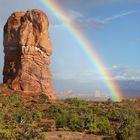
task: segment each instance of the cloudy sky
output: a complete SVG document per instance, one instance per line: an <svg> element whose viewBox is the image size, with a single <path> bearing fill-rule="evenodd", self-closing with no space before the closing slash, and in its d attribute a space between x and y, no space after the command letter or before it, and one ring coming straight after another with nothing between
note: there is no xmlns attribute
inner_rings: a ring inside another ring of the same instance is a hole
<svg viewBox="0 0 140 140"><path fill-rule="evenodd" d="M70 21L76 23L84 34L87 37L106 65L106 69L113 73L113 79L117 81L123 80L128 81L140 81L140 15L140 0L74 0L54 0L60 5L65 13L69 18ZM102 79L101 75L99 75L94 66L89 60L86 53L81 50L79 44L75 39L68 31L63 22L59 19L40 2L40 0L0 0L0 60L1 58L0 65L0 80L2 81L3 54L3 47L2 43L3 39L3 27L8 17L12 12L17 11L23 11L34 8L38 8L41 9L49 16L50 26L49 30L51 38L53 50L52 61L51 67L53 72L53 77L54 87L58 93L65 90L75 90L80 88L79 92L84 92L88 93L101 88ZM102 84L104 88L105 85Z"/></svg>

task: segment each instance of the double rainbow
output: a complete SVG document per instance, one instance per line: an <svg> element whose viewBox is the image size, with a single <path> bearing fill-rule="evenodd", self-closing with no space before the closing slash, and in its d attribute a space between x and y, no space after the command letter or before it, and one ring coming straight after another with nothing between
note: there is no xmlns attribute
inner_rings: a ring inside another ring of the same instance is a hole
<svg viewBox="0 0 140 140"><path fill-rule="evenodd" d="M111 73L106 69L104 64L103 62L96 51L93 47L89 41L80 30L78 26L75 24L70 22L69 18L68 17L60 6L56 1L52 0L40 0L43 5L50 11L60 20L64 23L68 30L79 44L80 48L86 53L89 59L94 65L96 68L98 73L102 76L105 83L109 90L113 100L117 101L121 101L122 99L122 95L121 91L115 82L112 78Z"/></svg>

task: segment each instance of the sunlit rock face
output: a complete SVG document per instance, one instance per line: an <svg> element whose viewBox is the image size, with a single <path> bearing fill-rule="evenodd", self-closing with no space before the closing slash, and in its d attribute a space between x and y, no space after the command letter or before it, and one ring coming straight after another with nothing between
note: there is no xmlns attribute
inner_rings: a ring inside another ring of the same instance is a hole
<svg viewBox="0 0 140 140"><path fill-rule="evenodd" d="M4 56L3 82L7 84L9 88L10 88L16 91L19 91L35 93L43 92L47 94L50 99L55 99L55 95L53 89L51 81L51 74L49 66L50 64L50 57L52 53L52 51L50 39L48 31L49 22L47 17L42 11L34 9L35 10L30 10L26 12L16 12L14 13L9 17L7 22L4 27L4 48L5 58Z"/></svg>

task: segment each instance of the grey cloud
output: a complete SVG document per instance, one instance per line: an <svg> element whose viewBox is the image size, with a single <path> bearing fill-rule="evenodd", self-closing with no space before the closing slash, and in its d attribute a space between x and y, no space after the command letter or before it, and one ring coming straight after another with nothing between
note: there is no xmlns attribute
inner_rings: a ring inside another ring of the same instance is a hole
<svg viewBox="0 0 140 140"><path fill-rule="evenodd" d="M128 66L114 65L113 67L112 65L111 73L112 71L113 79L118 80L136 80L140 81L140 67L132 67Z"/></svg>
<svg viewBox="0 0 140 140"><path fill-rule="evenodd" d="M112 77L105 77L106 79L121 80L133 80L140 81L140 67L134 67L119 65L114 65L111 67L106 68L111 74L112 72ZM91 71L90 69L90 71L75 73L71 74L67 73L63 74L65 73L57 73L54 75L54 79L61 80L70 80L77 81L79 83L90 83L94 81L102 81L103 79L102 75L100 75L97 71L93 70Z"/></svg>

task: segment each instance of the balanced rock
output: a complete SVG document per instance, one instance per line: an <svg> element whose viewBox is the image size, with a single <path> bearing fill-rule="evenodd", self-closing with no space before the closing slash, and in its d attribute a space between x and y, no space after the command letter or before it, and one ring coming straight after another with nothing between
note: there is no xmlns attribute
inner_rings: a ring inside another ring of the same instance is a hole
<svg viewBox="0 0 140 140"><path fill-rule="evenodd" d="M4 60L3 78L3 82L7 84L9 88L15 91L21 91L31 93L38 93L43 92L47 94L50 99L55 99L55 94L52 86L51 79L52 78L50 68L49 69L50 61L50 57L52 53L52 51L50 39L48 31L48 28L49 24L47 16L41 11L36 9L32 10L30 10L26 12L16 12L14 13L9 17L7 22L4 27L4 51L5 55Z"/></svg>

